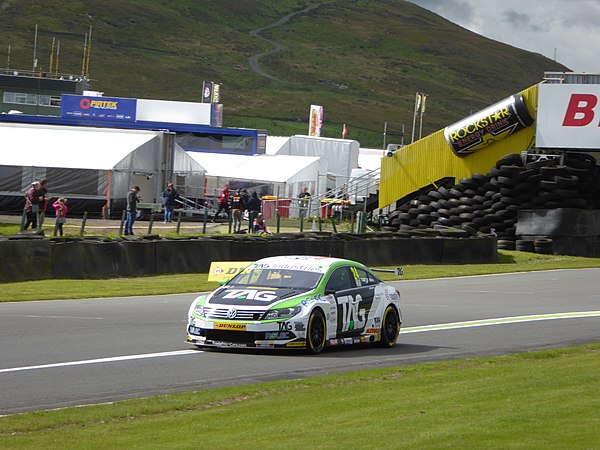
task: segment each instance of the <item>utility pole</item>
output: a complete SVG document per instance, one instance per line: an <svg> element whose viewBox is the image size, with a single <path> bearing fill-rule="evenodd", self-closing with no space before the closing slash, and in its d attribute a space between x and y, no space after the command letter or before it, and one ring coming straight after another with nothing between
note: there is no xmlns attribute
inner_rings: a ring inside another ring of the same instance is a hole
<svg viewBox="0 0 600 450"><path fill-rule="evenodd" d="M32 72L35 72L37 65L37 53L36 55L37 49L37 40L38 30L38 26L37 24L35 25L34 40L33 59Z"/></svg>
<svg viewBox="0 0 600 450"><path fill-rule="evenodd" d="M425 112L427 95L422 93L421 95L420 116L419 138L420 140L422 136L422 134L423 116Z"/></svg>

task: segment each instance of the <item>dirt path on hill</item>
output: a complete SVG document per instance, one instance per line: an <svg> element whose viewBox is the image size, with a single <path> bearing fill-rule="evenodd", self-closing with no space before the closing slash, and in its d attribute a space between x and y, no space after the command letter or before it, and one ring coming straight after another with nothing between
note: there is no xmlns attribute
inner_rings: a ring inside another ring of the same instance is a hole
<svg viewBox="0 0 600 450"><path fill-rule="evenodd" d="M266 56L274 54L285 49L285 48L282 44L278 42L260 35L263 31L279 27L287 23L293 17L300 14L304 14L323 5L321 4L317 5L314 5L299 11L288 14L272 24L253 30L248 33L253 37L258 37L270 43L274 48L266 52L251 56L249 59L249 64L252 71L266 78L278 81L281 81L279 79L265 72L259 65L259 60Z"/></svg>

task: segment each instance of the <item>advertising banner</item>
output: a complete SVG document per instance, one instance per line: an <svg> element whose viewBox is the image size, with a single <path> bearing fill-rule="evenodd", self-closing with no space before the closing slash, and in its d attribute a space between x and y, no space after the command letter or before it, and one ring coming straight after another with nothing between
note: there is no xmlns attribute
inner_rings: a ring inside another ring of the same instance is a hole
<svg viewBox="0 0 600 450"><path fill-rule="evenodd" d="M202 91L202 103L220 103L220 84L209 81L204 81Z"/></svg>
<svg viewBox="0 0 600 450"><path fill-rule="evenodd" d="M61 94L61 118L82 118L100 120L114 120L130 122L134 122L136 118L137 99L87 96Z"/></svg>
<svg viewBox="0 0 600 450"><path fill-rule="evenodd" d="M137 121L184 123L188 124L211 125L212 117L212 109L214 105L194 102L187 102L159 100L137 99Z"/></svg>
<svg viewBox="0 0 600 450"><path fill-rule="evenodd" d="M529 113L521 95L517 94L501 101L456 123L445 128L444 134L449 145L458 156L463 157L503 139L531 125L534 121Z"/></svg>
<svg viewBox="0 0 600 450"><path fill-rule="evenodd" d="M323 121L323 107L318 105L311 105L310 109L309 120L309 129L308 136L320 137L320 134Z"/></svg>
<svg viewBox="0 0 600 450"><path fill-rule="evenodd" d="M213 83L208 81L204 81L203 83L202 92L202 103L212 103L213 87Z"/></svg>
<svg viewBox="0 0 600 450"><path fill-rule="evenodd" d="M536 147L543 148L563 148L582 149L600 151L600 85L584 84L540 84L538 94L538 106L536 130Z"/></svg>

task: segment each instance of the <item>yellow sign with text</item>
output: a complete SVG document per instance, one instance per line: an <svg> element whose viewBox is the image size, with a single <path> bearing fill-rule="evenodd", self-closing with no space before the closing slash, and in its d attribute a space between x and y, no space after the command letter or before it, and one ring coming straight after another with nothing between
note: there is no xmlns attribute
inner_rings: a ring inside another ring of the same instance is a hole
<svg viewBox="0 0 600 450"><path fill-rule="evenodd" d="M231 262L227 261L216 261L211 263L208 276L208 281L215 281L221 283L225 283L231 279L236 275L242 271L251 264L254 262L252 261L235 261Z"/></svg>
<svg viewBox="0 0 600 450"><path fill-rule="evenodd" d="M225 330L242 331L246 331L246 324L232 323L218 322L214 324L214 329L219 330Z"/></svg>

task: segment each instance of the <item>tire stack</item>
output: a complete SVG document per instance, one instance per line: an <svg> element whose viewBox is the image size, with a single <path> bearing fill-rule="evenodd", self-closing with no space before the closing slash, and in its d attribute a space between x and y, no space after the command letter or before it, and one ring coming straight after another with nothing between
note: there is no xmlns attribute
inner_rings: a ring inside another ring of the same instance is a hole
<svg viewBox="0 0 600 450"><path fill-rule="evenodd" d="M456 233L468 235L493 233L498 237L498 249L528 251L542 253L552 253L552 240L544 236L537 237L535 241L517 239L516 232L517 212L522 209L578 208L585 209L599 207L600 189L598 169L593 158L584 154L570 154L566 156L564 165L559 165L557 160L538 161L524 164L521 154L509 154L498 160L486 175L475 174L470 178L463 178L451 188L442 187L432 190L401 206L390 215L390 229L397 228L400 232L409 233L413 230L418 234L440 230L441 235Z"/></svg>

